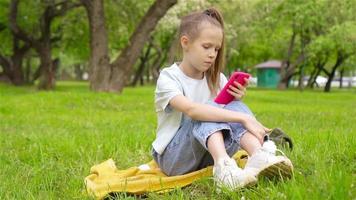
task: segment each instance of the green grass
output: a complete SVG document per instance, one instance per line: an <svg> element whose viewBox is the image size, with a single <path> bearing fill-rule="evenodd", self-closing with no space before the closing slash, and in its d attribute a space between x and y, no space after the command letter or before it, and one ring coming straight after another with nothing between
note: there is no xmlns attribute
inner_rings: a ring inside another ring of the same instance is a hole
<svg viewBox="0 0 356 200"><path fill-rule="evenodd" d="M0 84L0 199L90 199L84 192L83 178L89 174L90 167L112 157L121 170L150 160L150 146L155 137L156 119L153 102L153 86L125 89L122 95L90 92L86 83L59 82L55 92L40 92L31 87L16 87ZM295 167L295 175L293 179L282 182L270 182L262 179L257 186L237 192L216 193L211 180L203 180L183 189L178 189L166 195L149 194L148 199L316 199L351 199L356 197L356 90L338 91L327 93L316 91L279 91L250 89L244 102L253 110L259 120L268 127L282 127L295 141L295 150L287 153Z"/></svg>

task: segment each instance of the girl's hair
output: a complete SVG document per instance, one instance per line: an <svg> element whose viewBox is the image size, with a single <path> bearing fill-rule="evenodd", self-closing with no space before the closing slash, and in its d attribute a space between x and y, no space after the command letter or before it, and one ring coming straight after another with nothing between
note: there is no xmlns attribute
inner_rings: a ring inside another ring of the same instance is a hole
<svg viewBox="0 0 356 200"><path fill-rule="evenodd" d="M219 87L220 77L220 72L222 72L224 68L224 45L225 41L224 30L224 25L222 16L218 10L214 8L210 8L200 12L195 12L186 16L182 18L179 30L179 39L184 35L188 36L192 41L196 39L199 35L201 30L200 30L204 22L207 22L218 27L220 27L223 33L223 38L222 42L221 47L218 51L217 57L213 66L207 70L206 75L209 88L212 93L216 95Z"/></svg>

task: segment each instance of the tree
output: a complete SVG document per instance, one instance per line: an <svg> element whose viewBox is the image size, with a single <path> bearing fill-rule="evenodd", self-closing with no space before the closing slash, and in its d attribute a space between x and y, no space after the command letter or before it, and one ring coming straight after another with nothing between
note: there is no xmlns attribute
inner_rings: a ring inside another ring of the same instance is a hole
<svg viewBox="0 0 356 200"><path fill-rule="evenodd" d="M0 65L3 69L3 73L2 75L6 77L12 84L17 85L23 85L25 82L24 73L22 67L22 62L25 55L30 48L30 44L21 42L19 39L12 35L8 28L8 21L6 16L8 9L8 5L5 3L1 4L0 5L1 12L0 17L0 37L4 39L0 45Z"/></svg>
<svg viewBox="0 0 356 200"><path fill-rule="evenodd" d="M310 43L315 37L314 30L319 27L324 25L322 19L322 13L320 12L322 5L318 2L313 0L313 1L304 2L296 1L289 1L282 3L278 11L282 14L286 16L286 21L282 22L291 25L291 33L290 38L288 44L288 49L285 55L281 66L280 77L281 77L278 86L279 89L287 89L289 81L295 73L296 69L307 59L305 50ZM302 84L303 75L302 70L304 69L300 69L300 87L303 87Z"/></svg>
<svg viewBox="0 0 356 200"><path fill-rule="evenodd" d="M40 36L37 37L28 33L19 26L17 21L19 0L12 0L10 4L10 10L9 14L10 28L14 36L19 39L28 44L34 48L38 54L40 58L40 78L39 89L53 89L55 85L55 69L54 60L52 60L52 43L60 38L55 38L51 37L51 24L56 17L63 16L67 11L81 5L68 0L66 1L57 2L53 0L42 2L44 5L44 10L38 20L39 24Z"/></svg>
<svg viewBox="0 0 356 200"><path fill-rule="evenodd" d="M132 67L136 61L145 43L148 39L150 34L154 29L160 18L162 18L170 7L177 3L177 0L156 0L142 19L131 36L128 43L125 48L123 48L119 56L110 64L110 58L108 52L108 43L107 32L105 23L104 6L103 0L81 0L81 1L86 9L89 21L90 33L90 46L91 52L89 64L90 68L90 86L92 90L99 91L121 92L127 81L127 80L131 75Z"/></svg>
<svg viewBox="0 0 356 200"><path fill-rule="evenodd" d="M25 81L24 73L22 69L22 65L23 59L26 53L30 48L31 46L27 43L21 45L19 40L15 37L13 37L13 40L12 55L8 57L0 53L0 64L3 68L4 74L14 85L22 85L26 82Z"/></svg>
<svg viewBox="0 0 356 200"><path fill-rule="evenodd" d="M314 67L308 82L308 87L313 87L319 74L324 73L328 78L328 80L323 91L328 92L331 88L331 84L337 70L341 68L343 63L351 56L355 53L355 37L354 33L355 29L355 23L353 15L355 6L356 5L354 1L344 1L340 2L330 1L326 1L320 8L319 12L321 12L323 17L319 22L319 26L315 26L313 30L317 37L311 42L307 49L308 59L309 61Z"/></svg>
<svg viewBox="0 0 356 200"><path fill-rule="evenodd" d="M329 42L330 46L329 47L329 51L334 52L335 52L335 56L336 58L334 63L332 66L330 71L328 71L324 68L322 69L328 77L328 80L323 91L328 92L331 90L331 85L332 81L334 78L336 70L342 66L342 65L348 58L356 53L356 24L354 23L345 23L335 27L332 29L328 39L330 40Z"/></svg>

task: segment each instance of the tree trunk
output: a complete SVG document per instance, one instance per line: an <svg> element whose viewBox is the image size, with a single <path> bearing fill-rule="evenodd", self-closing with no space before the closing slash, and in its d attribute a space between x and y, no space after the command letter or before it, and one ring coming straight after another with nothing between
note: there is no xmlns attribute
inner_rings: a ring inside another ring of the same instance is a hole
<svg viewBox="0 0 356 200"><path fill-rule="evenodd" d="M277 87L278 89L283 90L287 88L288 82L288 72L287 72L290 65L290 60L293 53L296 36L296 32L293 30L292 36L291 36L288 49L287 55L285 59L283 61L281 65L280 74L280 80Z"/></svg>
<svg viewBox="0 0 356 200"><path fill-rule="evenodd" d="M146 60L144 58L140 58L140 65L139 65L134 77L134 78L131 84L132 86L136 86L138 81L140 80L141 85L143 84L143 80L142 78L143 74L146 64Z"/></svg>
<svg viewBox="0 0 356 200"><path fill-rule="evenodd" d="M340 83L339 81L339 87L340 89L343 88L343 81L344 69L343 67L340 71L340 81L339 79Z"/></svg>
<svg viewBox="0 0 356 200"><path fill-rule="evenodd" d="M26 83L30 83L31 81L31 77L30 79L31 75L31 57L28 56L26 60L25 76L25 81Z"/></svg>
<svg viewBox="0 0 356 200"><path fill-rule="evenodd" d="M73 8L80 6L81 5L68 0L59 2L50 1L47 3L45 3L45 8L39 19L39 28L41 33L39 38L34 37L34 36L27 33L18 26L17 21L17 16L19 0L12 0L10 4L9 19L9 25L12 33L16 38L21 40L35 48L40 58L40 66L41 76L39 85L39 89L54 89L55 79L54 69L51 57L51 43L53 38L51 38L51 24L54 18L59 16L63 16L67 11Z"/></svg>
<svg viewBox="0 0 356 200"><path fill-rule="evenodd" d="M304 89L304 67L306 66L302 65L300 68L299 74L299 78L298 87L301 91L302 90Z"/></svg>
<svg viewBox="0 0 356 200"><path fill-rule="evenodd" d="M139 79L142 79L143 73L149 59L150 53L152 46L152 40L151 40L148 45L146 52L144 52L144 55L140 57L140 64L136 72L133 80L131 84L132 86L136 86L137 83ZM142 82L141 80L141 84L142 86Z"/></svg>
<svg viewBox="0 0 356 200"><path fill-rule="evenodd" d="M27 44L23 45L20 49L19 45L19 41L14 35L13 37L13 50L12 48L13 55L9 56L11 57L9 58L4 57L6 56L0 55L0 64L3 68L5 75L8 77L12 84L17 85L22 85L26 83L22 67L23 59L25 55L30 48L30 45Z"/></svg>
<svg viewBox="0 0 356 200"><path fill-rule="evenodd" d="M145 69L146 75L146 83L149 83L150 81L150 74L148 68Z"/></svg>
<svg viewBox="0 0 356 200"><path fill-rule="evenodd" d="M103 0L83 0L81 1L86 9L89 21L90 33L90 49L89 72L90 88L95 91L110 91L109 82L112 70L110 64L110 60L108 50L108 39L105 21L104 4Z"/></svg>
<svg viewBox="0 0 356 200"><path fill-rule="evenodd" d="M301 51L299 55L295 61L293 62L291 61L293 53L297 34L293 28L293 33L291 37L287 55L285 60L282 62L281 71L280 69L281 75L281 79L278 85L278 89L285 89L288 87L289 81L292 77L294 74L296 67L297 67L306 59L306 55L304 51L307 44L310 43L310 39L308 33L309 32L304 33L300 33L300 39Z"/></svg>
<svg viewBox="0 0 356 200"><path fill-rule="evenodd" d="M74 68L75 74L75 79L78 80L83 80L83 75L84 71L81 66L81 64L75 64L74 66L75 70Z"/></svg>
<svg viewBox="0 0 356 200"><path fill-rule="evenodd" d="M319 87L318 83L316 81L321 72L324 68L324 67L327 62L329 58L329 54L326 54L324 58L324 59L320 57L319 56L317 61L314 65L315 70L314 71L311 76L308 82L308 84L307 86L313 89L315 84ZM328 74L327 71L326 74Z"/></svg>
<svg viewBox="0 0 356 200"><path fill-rule="evenodd" d="M154 83L156 83L159 76L160 69L164 64L165 63L171 64L176 61L176 52L178 48L178 37L173 37L173 39L171 39L169 47L167 50L162 50L161 46L155 45L154 46L157 52L157 56L152 65L150 69L153 80L151 81Z"/></svg>
<svg viewBox="0 0 356 200"><path fill-rule="evenodd" d="M312 88L311 87L315 78L314 77L316 76L318 69L318 68L314 66L314 68L310 75L309 79L308 79L306 87Z"/></svg>
<svg viewBox="0 0 356 200"><path fill-rule="evenodd" d="M55 79L54 68L52 60L51 35L51 28L50 28L52 20L51 16L53 11L53 10L47 8L43 14L40 19L41 23L41 38L35 41L34 44L36 50L39 56L40 60L41 69L40 73L39 82L38 88L42 90L50 90L54 89L55 85Z"/></svg>
<svg viewBox="0 0 356 200"><path fill-rule="evenodd" d="M162 59L161 60L162 54L158 54L156 58L153 62L152 66L151 66L150 70L152 77L153 81L155 84L157 80L159 75L159 70L162 66L165 60L165 57Z"/></svg>
<svg viewBox="0 0 356 200"><path fill-rule="evenodd" d="M346 57L341 54L343 53L338 52L337 57L337 59L335 65L333 67L331 72L326 74L328 74L328 80L325 86L324 91L325 92L330 92L331 88L332 81L335 75L335 73L338 67L343 63L346 58ZM326 71L325 68L324 71Z"/></svg>
<svg viewBox="0 0 356 200"><path fill-rule="evenodd" d="M179 38L177 37L175 38L171 41L171 44L168 51L168 55L166 55L166 56L168 60L166 61L170 64L171 64L176 61L177 58L176 57L177 50L178 50L180 45L179 42Z"/></svg>
<svg viewBox="0 0 356 200"><path fill-rule="evenodd" d="M284 70L283 75L281 72L281 78L279 83L277 87L282 90L288 88L289 84L289 82L294 75L295 74L294 72L297 66L306 59L305 58L304 52L300 52L302 53L300 54L295 62L291 64L292 63L287 62L286 66L288 66ZM281 70L282 72L282 69Z"/></svg>
<svg viewBox="0 0 356 200"><path fill-rule="evenodd" d="M21 85L25 84L25 80L23 71L22 67L22 63L24 55L17 53L19 52L14 52L14 53L9 60L3 57L4 58L1 58L0 64L3 68L4 74L8 77L12 84L17 85Z"/></svg>
<svg viewBox="0 0 356 200"><path fill-rule="evenodd" d="M331 74L328 78L326 85L325 84L324 92L330 92L331 88L332 81L334 76L334 70L332 70Z"/></svg>
<svg viewBox="0 0 356 200"><path fill-rule="evenodd" d="M144 46L149 37L151 32L153 31L159 20L163 17L170 7L177 3L177 0L156 0L147 12L138 25L133 34L130 38L128 45L124 48L119 56L115 60L112 64L113 68L112 75L110 81L110 91L121 92L127 80L131 75L132 67L136 61L138 57L140 52Z"/></svg>
<svg viewBox="0 0 356 200"><path fill-rule="evenodd" d="M33 75L32 80L34 82L39 78L41 74L42 68L41 63L36 70Z"/></svg>
<svg viewBox="0 0 356 200"><path fill-rule="evenodd" d="M15 54L12 58L12 78L11 80L14 85L23 85L25 82L24 75L22 67L23 55L18 55Z"/></svg>
<svg viewBox="0 0 356 200"><path fill-rule="evenodd" d="M321 71L320 67L318 70L317 68L317 71L314 77L313 78L310 88L314 88L314 85L317 85L318 88L319 86L318 82L317 84L317 79L321 72Z"/></svg>
<svg viewBox="0 0 356 200"><path fill-rule="evenodd" d="M54 89L55 85L55 72L53 64L51 57L51 49L49 46L39 49L38 51L40 59L40 66L41 64L40 70L41 68L40 75L39 79L40 81L38 87L40 89L49 90Z"/></svg>
<svg viewBox="0 0 356 200"><path fill-rule="evenodd" d="M108 50L108 45L107 34L105 24L105 20L103 0L80 0L86 9L89 21L90 33L90 43L91 53L89 66L90 68L90 86L92 90L99 91L121 92L123 88L131 76L132 68L145 44L160 18L162 18L170 7L177 3L177 0L156 0L154 4L150 8L140 22L134 32L130 37L128 45L122 50L120 54L111 65Z"/></svg>

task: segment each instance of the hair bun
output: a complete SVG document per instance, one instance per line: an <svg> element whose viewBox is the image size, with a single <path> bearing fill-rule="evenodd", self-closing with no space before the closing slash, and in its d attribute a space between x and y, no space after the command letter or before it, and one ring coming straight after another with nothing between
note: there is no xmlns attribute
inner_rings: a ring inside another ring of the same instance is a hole
<svg viewBox="0 0 356 200"><path fill-rule="evenodd" d="M209 16L215 19L223 26L223 22L222 17L218 10L214 8L209 8L205 10L204 9L203 14L204 14Z"/></svg>
<svg viewBox="0 0 356 200"><path fill-rule="evenodd" d="M210 9L205 9L207 10L203 11L204 14L214 18L216 18L217 14L217 11L215 9L209 8Z"/></svg>

